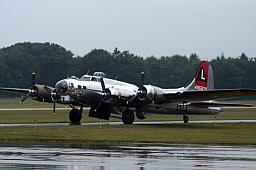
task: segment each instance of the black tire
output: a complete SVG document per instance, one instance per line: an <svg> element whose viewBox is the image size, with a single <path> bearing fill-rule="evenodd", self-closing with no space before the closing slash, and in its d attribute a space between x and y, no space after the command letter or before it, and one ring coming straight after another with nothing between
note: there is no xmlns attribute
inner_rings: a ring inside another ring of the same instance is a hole
<svg viewBox="0 0 256 170"><path fill-rule="evenodd" d="M134 113L133 111L129 110L125 110L122 114L122 120L124 124L133 124L135 118Z"/></svg>
<svg viewBox="0 0 256 170"><path fill-rule="evenodd" d="M82 114L80 110L78 109L72 109L69 114L70 123L74 125L79 125L81 121L82 117Z"/></svg>
<svg viewBox="0 0 256 170"><path fill-rule="evenodd" d="M183 119L184 123L188 123L189 119L189 116L185 115L184 114Z"/></svg>

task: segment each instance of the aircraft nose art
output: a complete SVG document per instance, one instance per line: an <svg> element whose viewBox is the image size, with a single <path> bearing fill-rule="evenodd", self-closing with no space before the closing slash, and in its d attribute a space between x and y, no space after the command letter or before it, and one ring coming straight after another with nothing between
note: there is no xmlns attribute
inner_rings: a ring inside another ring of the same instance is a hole
<svg viewBox="0 0 256 170"><path fill-rule="evenodd" d="M57 82L55 86L55 87L57 91L57 93L64 94L65 94L65 93L68 89L68 83L64 80L60 80L62 81Z"/></svg>

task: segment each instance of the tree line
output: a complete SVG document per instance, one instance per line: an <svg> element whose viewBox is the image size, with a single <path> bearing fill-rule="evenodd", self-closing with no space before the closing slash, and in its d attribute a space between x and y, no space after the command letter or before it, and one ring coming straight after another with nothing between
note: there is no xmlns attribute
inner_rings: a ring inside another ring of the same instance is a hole
<svg viewBox="0 0 256 170"><path fill-rule="evenodd" d="M0 49L0 86L9 87L21 87L26 88L30 87L31 79L31 73L35 72L37 76L37 83L53 86L59 80L74 75L79 77L87 73L91 74L96 71L101 71L111 78L136 84L138 85L140 81L140 72L145 71L145 84L150 84L166 88L185 86L194 78L197 67L201 61L198 55L192 53L190 56L180 55L164 56L157 58L153 56L144 58L131 53L128 51L120 51L116 48L111 52L101 49L94 49L83 56L76 56L70 51L56 44L50 43L32 43L27 42L16 44L8 47ZM218 56L210 61L213 68L215 79L215 88L241 88L248 87L255 88L256 86L256 58L248 57L243 53L239 56L234 58L222 56Z"/></svg>

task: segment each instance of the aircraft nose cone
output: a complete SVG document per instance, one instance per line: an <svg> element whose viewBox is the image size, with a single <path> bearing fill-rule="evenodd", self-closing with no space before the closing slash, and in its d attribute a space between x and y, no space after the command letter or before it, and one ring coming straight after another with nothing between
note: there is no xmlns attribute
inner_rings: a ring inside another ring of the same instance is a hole
<svg viewBox="0 0 256 170"><path fill-rule="evenodd" d="M68 89L68 83L64 80L60 80L62 81L57 82L55 86L57 93L64 95Z"/></svg>

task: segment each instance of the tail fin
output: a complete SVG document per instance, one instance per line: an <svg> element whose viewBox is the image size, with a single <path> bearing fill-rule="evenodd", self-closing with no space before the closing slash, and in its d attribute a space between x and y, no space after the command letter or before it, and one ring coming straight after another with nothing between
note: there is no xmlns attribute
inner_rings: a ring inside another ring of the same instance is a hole
<svg viewBox="0 0 256 170"><path fill-rule="evenodd" d="M213 70L211 66L208 61L202 61L199 66L197 70L195 78L186 89L191 90L209 90L214 89L214 79Z"/></svg>

